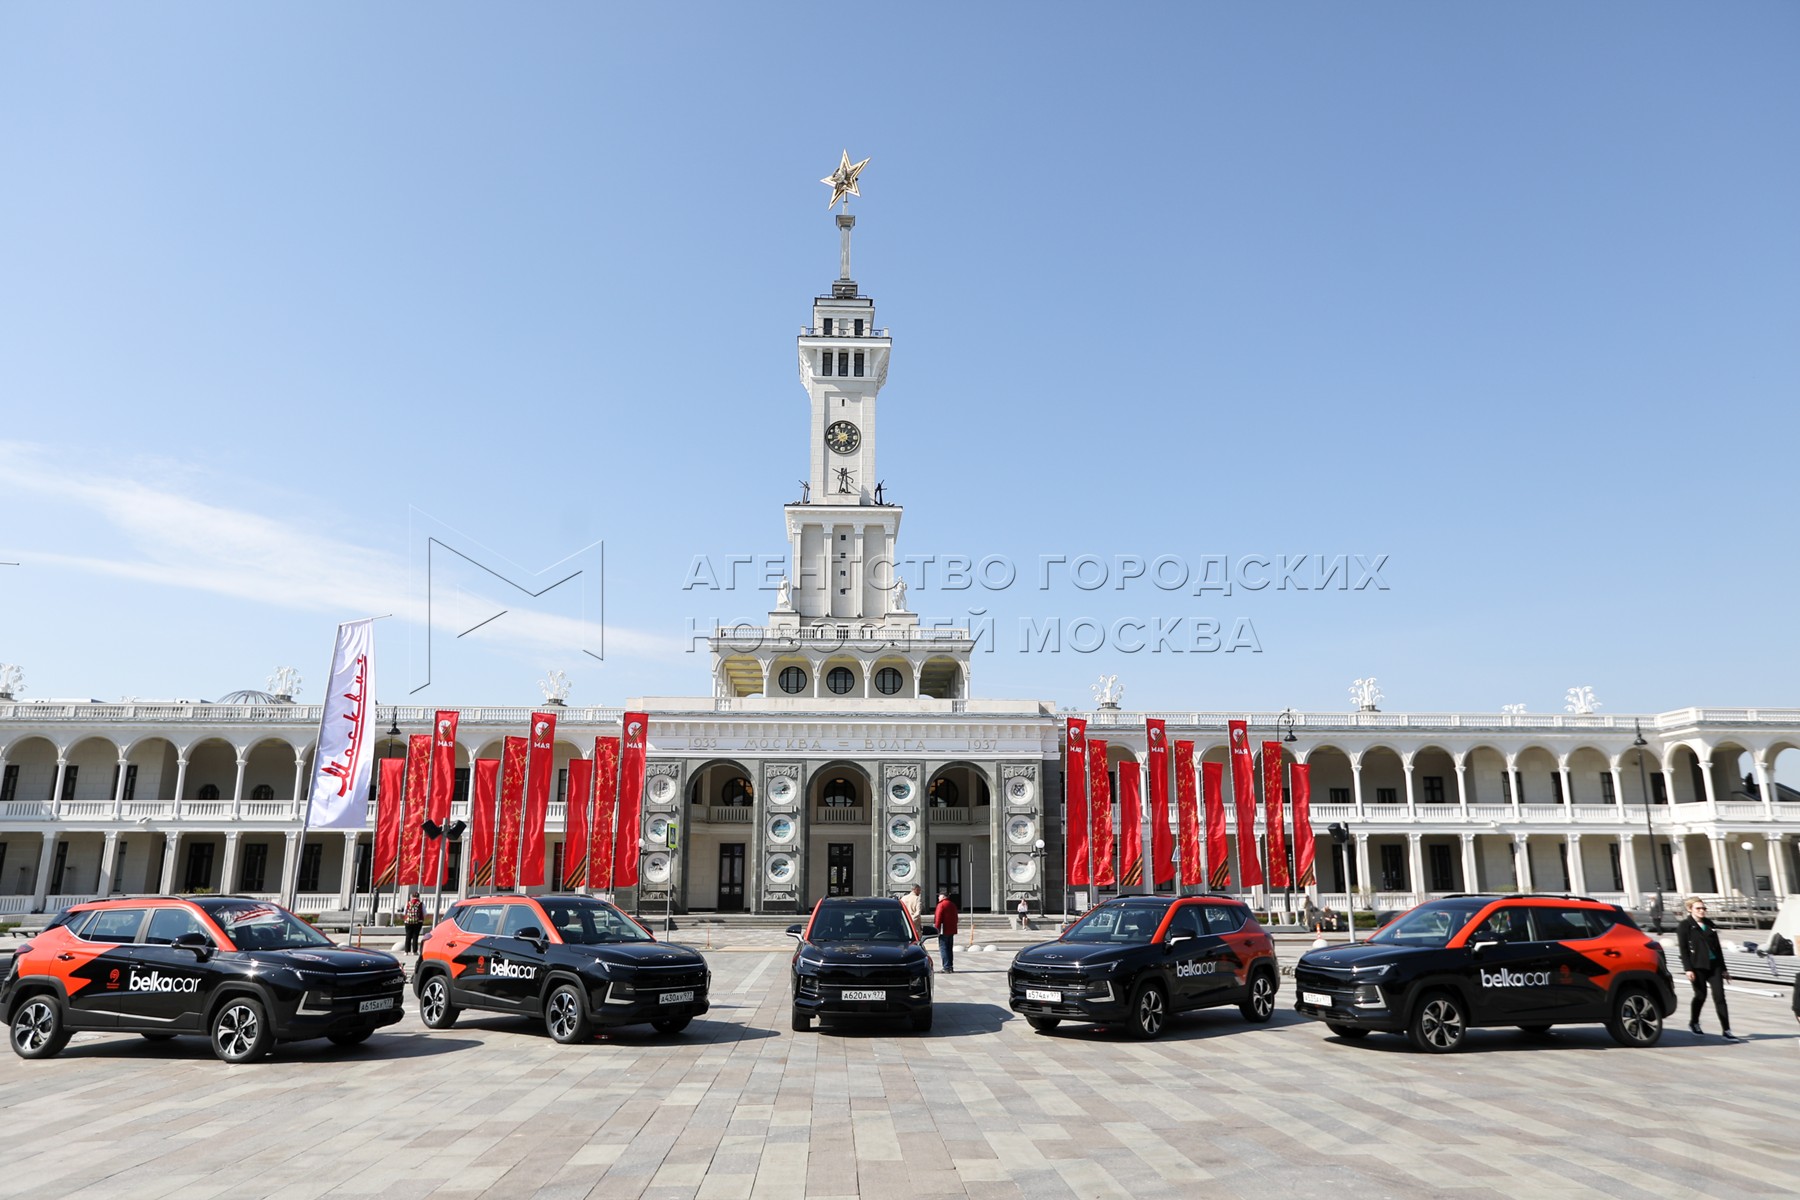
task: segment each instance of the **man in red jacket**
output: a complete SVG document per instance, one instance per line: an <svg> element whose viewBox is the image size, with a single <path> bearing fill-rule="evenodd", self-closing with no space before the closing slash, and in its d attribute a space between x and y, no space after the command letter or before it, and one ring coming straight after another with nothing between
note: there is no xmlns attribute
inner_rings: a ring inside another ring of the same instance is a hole
<svg viewBox="0 0 1800 1200"><path fill-rule="evenodd" d="M940 892L934 915L934 922L937 928L940 952L944 973L954 973L954 947L959 909L954 899L945 890Z"/></svg>

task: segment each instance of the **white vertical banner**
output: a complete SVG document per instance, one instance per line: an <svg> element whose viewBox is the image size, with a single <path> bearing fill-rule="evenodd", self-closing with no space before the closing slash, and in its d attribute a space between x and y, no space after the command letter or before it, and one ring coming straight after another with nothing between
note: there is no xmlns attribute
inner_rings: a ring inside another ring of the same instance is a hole
<svg viewBox="0 0 1800 1200"><path fill-rule="evenodd" d="M362 829L366 823L374 744L369 734L374 711L374 618L339 624L320 727L305 825L310 829Z"/></svg>

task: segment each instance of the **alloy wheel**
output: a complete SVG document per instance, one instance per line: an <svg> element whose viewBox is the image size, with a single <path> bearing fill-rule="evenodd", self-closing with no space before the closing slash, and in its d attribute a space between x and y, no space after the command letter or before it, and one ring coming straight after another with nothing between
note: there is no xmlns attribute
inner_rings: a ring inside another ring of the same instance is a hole
<svg viewBox="0 0 1800 1200"><path fill-rule="evenodd" d="M1433 1049L1446 1050L1453 1048L1461 1041L1464 1031L1463 1015L1455 1003L1439 996L1428 1001L1421 1017L1421 1032L1424 1039Z"/></svg>
<svg viewBox="0 0 1800 1200"><path fill-rule="evenodd" d="M566 989L559 989L552 997L549 1008L548 1019L551 1034L557 1041L568 1041L574 1037L579 1016L576 1000L572 992Z"/></svg>
<svg viewBox="0 0 1800 1200"><path fill-rule="evenodd" d="M228 1059L235 1060L246 1056L259 1039L260 1023L258 1014L247 1005L235 1002L219 1015L215 1029L215 1041L222 1055Z"/></svg>
<svg viewBox="0 0 1800 1200"><path fill-rule="evenodd" d="M1146 1037L1155 1037L1160 1031L1166 1019L1165 1005L1161 992L1154 988L1146 988L1140 996L1137 1007L1137 1022L1139 1031Z"/></svg>
<svg viewBox="0 0 1800 1200"><path fill-rule="evenodd" d="M1657 1040L1661 1027L1661 1017L1651 1003L1649 997L1640 992L1635 992L1624 998L1620 1006L1619 1023L1631 1041L1646 1045Z"/></svg>
<svg viewBox="0 0 1800 1200"><path fill-rule="evenodd" d="M25 1054L35 1053L43 1049L53 1035L55 1027L55 1014L49 1002L43 999L34 999L21 1009L13 1022L13 1038L16 1049Z"/></svg>
<svg viewBox="0 0 1800 1200"><path fill-rule="evenodd" d="M421 1018L426 1025L434 1027L442 1020L447 1001L447 993L442 977L433 977L426 984L421 997Z"/></svg>

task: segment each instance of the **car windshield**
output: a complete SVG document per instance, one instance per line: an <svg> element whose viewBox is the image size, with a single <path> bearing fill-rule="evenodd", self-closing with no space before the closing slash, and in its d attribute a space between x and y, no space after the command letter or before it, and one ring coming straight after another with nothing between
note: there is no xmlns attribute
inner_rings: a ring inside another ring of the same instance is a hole
<svg viewBox="0 0 1800 1200"><path fill-rule="evenodd" d="M578 899L546 899L539 902L549 921L566 944L585 945L628 942L646 942L654 940L643 928L612 906L602 901Z"/></svg>
<svg viewBox="0 0 1800 1200"><path fill-rule="evenodd" d="M275 950L329 946L333 944L315 929L281 907L271 904L246 901L210 907L208 912L239 950Z"/></svg>
<svg viewBox="0 0 1800 1200"><path fill-rule="evenodd" d="M913 940L905 912L897 904L876 906L827 906L818 912L812 923L809 939L814 942L857 942L872 941L901 942Z"/></svg>
<svg viewBox="0 0 1800 1200"><path fill-rule="evenodd" d="M1414 908L1382 928L1367 940L1372 943L1429 948L1443 948L1486 903L1482 901L1467 902L1433 902Z"/></svg>
<svg viewBox="0 0 1800 1200"><path fill-rule="evenodd" d="M1124 944L1147 944L1158 929L1167 911L1167 905L1128 902L1103 905L1092 911L1070 928L1064 936L1064 941L1101 942Z"/></svg>

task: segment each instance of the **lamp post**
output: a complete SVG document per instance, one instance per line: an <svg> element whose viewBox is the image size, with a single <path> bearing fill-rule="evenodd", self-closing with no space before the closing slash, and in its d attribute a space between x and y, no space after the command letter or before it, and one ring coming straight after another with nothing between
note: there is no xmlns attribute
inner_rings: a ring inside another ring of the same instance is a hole
<svg viewBox="0 0 1800 1200"><path fill-rule="evenodd" d="M1647 782L1647 773L1644 761L1647 742L1641 734L1641 721L1634 720L1635 735L1633 745L1637 748L1641 791L1643 798L1647 837L1649 844L1655 894L1651 915L1652 931L1659 934L1663 932L1664 909L1663 888L1651 814L1651 797Z"/></svg>
<svg viewBox="0 0 1800 1200"><path fill-rule="evenodd" d="M1284 912L1290 915L1293 911L1293 866L1297 853L1295 848L1288 844L1289 839L1283 838L1284 845L1288 845L1284 867L1284 877L1287 881L1284 902ZM1282 732L1281 743L1294 744L1298 739L1293 730L1298 718L1290 706L1277 719L1277 728ZM1277 811L1281 820L1286 821L1285 813L1287 805L1287 788L1284 784ZM1287 775L1284 769L1283 779Z"/></svg>
<svg viewBox="0 0 1800 1200"><path fill-rule="evenodd" d="M1748 888L1746 895L1753 929L1760 929L1760 922L1756 907L1756 903L1760 893L1754 872L1753 843L1749 840L1744 840L1740 845L1746 856L1746 865Z"/></svg>
<svg viewBox="0 0 1800 1200"><path fill-rule="evenodd" d="M1039 899L1040 918L1047 922L1044 867L1046 843L1042 837L1035 839L1033 851L1035 874Z"/></svg>
<svg viewBox="0 0 1800 1200"><path fill-rule="evenodd" d="M1348 847L1350 835L1347 825L1341 822L1334 822L1328 827L1328 831L1340 855L1343 866L1343 875L1347 893L1346 914L1349 941L1354 944L1354 918L1356 894L1352 885L1352 874L1350 854Z"/></svg>

